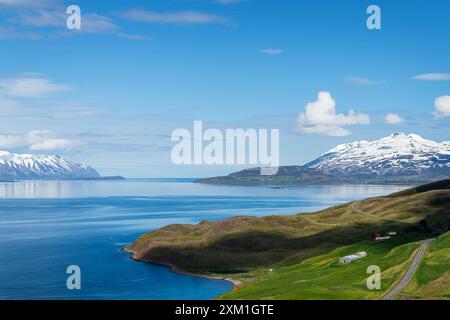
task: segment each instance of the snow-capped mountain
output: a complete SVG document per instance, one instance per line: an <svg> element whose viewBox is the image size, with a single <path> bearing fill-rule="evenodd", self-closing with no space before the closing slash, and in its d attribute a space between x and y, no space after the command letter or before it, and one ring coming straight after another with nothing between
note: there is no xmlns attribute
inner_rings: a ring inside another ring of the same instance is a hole
<svg viewBox="0 0 450 320"><path fill-rule="evenodd" d="M376 179L402 177L414 177L423 180L431 180L441 178L445 178L450 176L450 141L440 143L425 139L418 135L414 134L395 133L387 137L373 141L361 141L339 145L324 154L317 159L305 165L305 167L318 169L324 172L344 177L359 178L374 178Z"/></svg>
<svg viewBox="0 0 450 320"><path fill-rule="evenodd" d="M64 159L58 156L41 155L43 156L24 154L15 154L4 151L0 151L0 179L3 180L48 179L75 179L98 178L100 176L96 170L84 164L78 164Z"/></svg>

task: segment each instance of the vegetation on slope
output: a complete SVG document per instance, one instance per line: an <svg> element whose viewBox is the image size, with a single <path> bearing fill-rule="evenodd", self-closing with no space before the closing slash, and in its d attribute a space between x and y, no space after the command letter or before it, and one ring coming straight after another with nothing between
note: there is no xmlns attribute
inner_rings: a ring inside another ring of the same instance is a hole
<svg viewBox="0 0 450 320"><path fill-rule="evenodd" d="M414 277L409 285L405 289L403 293L400 297L402 299L450 299L450 233L446 233L445 235L439 237L439 239L430 244L428 249L423 258Z"/></svg>
<svg viewBox="0 0 450 320"><path fill-rule="evenodd" d="M244 170L225 176L207 178L201 179L195 182L207 184L230 185L255 186L260 185L272 186L279 185L304 185L327 184L335 184L350 183L351 180L325 173L319 170L300 166L280 166L276 175L261 175L261 171L260 168L253 168Z"/></svg>
<svg viewBox="0 0 450 320"><path fill-rule="evenodd" d="M373 198L357 202L358 208L367 214L361 214L354 210L351 203L324 210L317 213L308 213L289 216L249 217L238 217L216 222L204 221L197 225L171 225L144 235L131 244L127 249L137 260L174 266L180 270L213 276L230 277L238 280L242 283L230 297L239 297L240 292L260 293L262 294L244 296L255 298L306 298L302 290L290 290L292 295L286 293L285 283L293 280L293 276L298 276L299 282L309 272L313 275L315 269L317 282L313 286L317 294L308 296L320 298L372 298L379 293L367 293L355 288L362 285L362 271L356 272L347 285L342 282L347 271L335 263L337 256L362 248L370 251L370 255L362 264L370 262L374 259L392 271L392 278L385 281L387 285L399 276L403 264L408 260L417 244L406 244L449 230L450 212L450 179L384 197ZM400 239L380 244L368 241L374 232L384 233L390 231L397 231ZM270 287L277 282L268 282L266 287L252 286L266 277L279 277L279 287ZM336 296L327 288L333 283L341 290L335 290ZM283 272L267 275L269 269L277 270L282 268ZM341 275L337 272L335 277L327 272L334 271L342 271ZM330 256L307 259L326 254ZM385 261L385 257L392 257L392 260ZM272 294L263 293L267 288ZM325 261L322 267L317 261ZM355 289L353 296L348 293ZM301 268L297 270L299 263Z"/></svg>
<svg viewBox="0 0 450 320"><path fill-rule="evenodd" d="M419 242L410 242L421 238L418 234L382 242L366 241L337 249L327 254L307 259L301 263L292 266L276 268L271 272L264 272L256 273L252 281L240 289L223 295L219 299L303 299L380 299L404 272L419 246ZM371 274L367 274L367 268L373 265L379 266L382 272L381 290L368 290L367 285L367 279ZM349 264L339 263L339 258L360 251L367 251L367 257Z"/></svg>
<svg viewBox="0 0 450 320"><path fill-rule="evenodd" d="M403 184L424 183L440 179L445 179L449 177L450 168L438 169L434 169L427 172L424 171L416 174L400 175L381 175L367 174L359 176L351 176L343 174L333 173L314 168L310 168L303 166L281 166L275 175L262 176L260 168L253 168L240 171L224 176L215 177L200 179L196 181L198 183L224 185L255 186L304 185L345 184Z"/></svg>

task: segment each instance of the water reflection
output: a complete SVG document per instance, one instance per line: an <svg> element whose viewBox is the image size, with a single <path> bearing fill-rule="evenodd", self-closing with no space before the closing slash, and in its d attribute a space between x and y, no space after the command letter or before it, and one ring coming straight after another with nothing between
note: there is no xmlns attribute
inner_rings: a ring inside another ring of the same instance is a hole
<svg viewBox="0 0 450 320"><path fill-rule="evenodd" d="M60 198L71 197L75 195L85 195L90 194L93 190L93 185L91 181L21 181L19 182L4 182L0 183L0 197L5 198Z"/></svg>
<svg viewBox="0 0 450 320"><path fill-rule="evenodd" d="M410 186L368 185L336 185L283 187L279 188L263 187L221 186L199 184L184 180L179 181L173 180L164 181L149 179L130 179L117 181L34 181L0 182L0 198L72 198L95 197L124 196L220 196L271 197L305 197L323 200L331 198L335 200L351 200L374 196L384 195L403 190Z"/></svg>

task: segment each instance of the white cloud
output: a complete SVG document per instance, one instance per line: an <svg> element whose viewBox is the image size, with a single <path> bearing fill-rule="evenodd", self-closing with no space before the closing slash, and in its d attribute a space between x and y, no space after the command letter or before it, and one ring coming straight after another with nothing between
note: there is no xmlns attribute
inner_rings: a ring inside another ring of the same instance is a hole
<svg viewBox="0 0 450 320"><path fill-rule="evenodd" d="M317 126L304 127L306 126L297 127L297 132L301 134L314 134L321 135L338 137L342 137L350 135L351 133L350 131L344 128L336 126L326 125L315 125Z"/></svg>
<svg viewBox="0 0 450 320"><path fill-rule="evenodd" d="M398 114L390 113L388 114L387 114L385 118L385 122L389 124L395 124L402 123L403 121L403 120Z"/></svg>
<svg viewBox="0 0 450 320"><path fill-rule="evenodd" d="M367 78L355 76L349 76L345 78L345 81L348 83L360 85L374 85L382 83L379 81L371 80Z"/></svg>
<svg viewBox="0 0 450 320"><path fill-rule="evenodd" d="M430 81L446 81L450 80L450 74L446 73L428 73L424 74L421 74L413 76L414 81L415 80Z"/></svg>
<svg viewBox="0 0 450 320"><path fill-rule="evenodd" d="M217 15L193 11L164 12L160 12L148 11L140 9L131 9L120 14L123 17L129 20L137 22L152 23L177 24L228 24L229 20L226 19Z"/></svg>
<svg viewBox="0 0 450 320"><path fill-rule="evenodd" d="M446 95L447 96L443 96L436 98L435 103L435 108L436 112L433 114L438 118L442 118L450 116L450 96Z"/></svg>
<svg viewBox="0 0 450 320"><path fill-rule="evenodd" d="M81 142L77 140L68 139L56 137L54 134L47 130L37 130L22 134L0 134L0 148L27 148L30 150L69 150L77 146L81 145Z"/></svg>
<svg viewBox="0 0 450 320"><path fill-rule="evenodd" d="M150 36L129 34L119 31L122 29L111 18L93 13L82 13L81 28L80 30L67 30L66 25L67 16L64 10L35 9L33 10L20 13L15 17L10 20L14 23L29 27L47 27L60 29L55 36L71 36L75 34L100 34L111 35L130 40L150 40ZM2 37L16 38L31 38L32 35L29 35L16 32L11 32L14 30L5 30L4 32L6 34ZM2 36L2 30L0 28L0 39ZM43 38L41 35L39 38Z"/></svg>
<svg viewBox="0 0 450 320"><path fill-rule="evenodd" d="M66 24L67 16L64 11L41 10L37 10L30 14L23 14L13 19L14 22L22 25L36 27L53 27L66 28ZM114 32L120 29L110 18L93 13L82 13L81 29L72 32L91 33L107 33Z"/></svg>
<svg viewBox="0 0 450 320"><path fill-rule="evenodd" d="M50 139L34 144L29 147L30 150L69 150L80 144L77 142L72 140L62 139Z"/></svg>
<svg viewBox="0 0 450 320"><path fill-rule="evenodd" d="M364 124L370 124L370 118L368 115L361 113L357 113L352 110L349 111L347 115L336 113L336 103L329 92L322 91L318 95L317 100L306 105L305 112L299 114L294 130L298 133L303 134L317 134L331 136L346 136L351 134L351 132L342 126Z"/></svg>
<svg viewBox="0 0 450 320"><path fill-rule="evenodd" d="M89 33L107 33L116 31L121 28L114 23L110 18L93 13L89 13L87 14L83 14L81 22L81 29L78 31Z"/></svg>
<svg viewBox="0 0 450 320"><path fill-rule="evenodd" d="M24 7L28 8L33 7L40 7L53 6L57 5L56 1L52 0L38 0L40 1L34 0L0 0L0 8L1 6L20 7Z"/></svg>
<svg viewBox="0 0 450 320"><path fill-rule="evenodd" d="M26 77L24 78L16 78L0 80L0 90L9 95L14 96L31 98L44 96L51 93L63 92L71 90L70 86L62 84L56 84L45 78Z"/></svg>
<svg viewBox="0 0 450 320"><path fill-rule="evenodd" d="M279 55L283 53L284 51L282 49L276 48L268 48L258 51L263 54L272 56L277 55Z"/></svg>
<svg viewBox="0 0 450 320"><path fill-rule="evenodd" d="M37 11L32 11L33 13L20 14L19 16L12 19L11 20L15 23L28 26L37 27L66 27L66 21L67 17L63 11L35 10Z"/></svg>

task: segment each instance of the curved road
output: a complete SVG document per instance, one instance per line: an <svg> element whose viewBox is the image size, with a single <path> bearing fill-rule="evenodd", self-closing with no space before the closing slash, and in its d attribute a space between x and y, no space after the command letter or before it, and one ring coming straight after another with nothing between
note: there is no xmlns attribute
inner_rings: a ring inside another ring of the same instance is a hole
<svg viewBox="0 0 450 320"><path fill-rule="evenodd" d="M363 215L367 217L376 218L391 221L395 221L374 214L370 214L362 210L357 207L358 205L361 201L356 201L352 203L352 210L361 215Z"/></svg>
<svg viewBox="0 0 450 320"><path fill-rule="evenodd" d="M431 241L436 240L434 239L426 239L422 244L414 259L409 268L407 272L401 281L388 293L381 299L384 300L389 300L402 291L408 284L416 271L419 264L428 246Z"/></svg>
<svg viewBox="0 0 450 320"><path fill-rule="evenodd" d="M401 281L397 284L395 286L392 290L382 297L382 300L390 300L404 289L408 284L411 280L416 271L425 252L428 246L431 242L435 240L433 237L432 239L428 239L424 241L421 245L419 250L414 258L405 275ZM359 214L369 217L371 217L388 220L382 217L370 214L356 207L361 201L357 201L352 203L352 210Z"/></svg>

